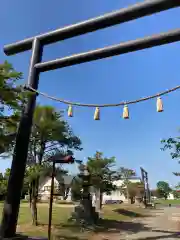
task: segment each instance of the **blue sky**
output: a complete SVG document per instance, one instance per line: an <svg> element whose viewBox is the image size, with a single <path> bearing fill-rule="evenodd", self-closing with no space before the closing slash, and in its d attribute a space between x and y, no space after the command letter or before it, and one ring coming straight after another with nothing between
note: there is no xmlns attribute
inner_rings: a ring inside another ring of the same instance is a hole
<svg viewBox="0 0 180 240"><path fill-rule="evenodd" d="M171 159L168 153L160 151L160 139L172 136L177 136L180 125L179 119L180 115L179 106L180 92L178 91L163 98L165 111L161 113L156 113L156 101L154 100L130 106L130 120L122 120L122 107L102 109L100 121L93 121L94 109L75 108L74 118L68 120L74 131L82 139L84 151L76 154L78 159L83 159L94 154L96 150L103 151L106 156L117 156L117 166L123 166L133 168L140 174L139 167L142 166L149 172L150 184L153 188L158 180L165 180L173 185L178 182L178 178L172 175L172 171L178 171L179 165ZM172 44L127 54L111 58L83 64L41 74L39 89L51 95L70 100L86 103L111 103L143 97L179 85L179 61L180 43ZM26 82L31 51L10 57L5 56L2 49L4 45L16 41L97 16L139 2L135 0L90 0L71 0L67 1L49 0L14 1L10 0L1 1L0 27L1 31L0 44L0 57L1 61L7 60L13 64L16 69L23 72ZM54 44L45 47L43 60L48 60L117 43L171 30L180 27L179 19L180 9L178 8L109 28ZM44 104L50 104L58 109L66 109L63 104L41 98L37 100ZM0 165L0 172L11 165L11 160L1 160Z"/></svg>

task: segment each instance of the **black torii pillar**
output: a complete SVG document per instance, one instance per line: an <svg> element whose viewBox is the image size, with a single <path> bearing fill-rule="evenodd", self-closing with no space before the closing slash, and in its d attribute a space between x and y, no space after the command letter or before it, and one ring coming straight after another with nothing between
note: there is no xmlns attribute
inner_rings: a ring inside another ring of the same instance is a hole
<svg viewBox="0 0 180 240"><path fill-rule="evenodd" d="M13 157L9 179L8 184L7 194L4 205L0 234L1 237L11 237L15 235L20 203L21 193L22 189L27 157L29 141L31 130L33 114L36 101L36 94L32 94L29 98L26 106L22 114L16 138L16 142L14 150ZM35 64L41 61L42 55L42 47L39 39L35 38L33 42L32 51L32 56L30 66L28 82L29 85L36 89L38 88L39 75L39 71L34 67Z"/></svg>
<svg viewBox="0 0 180 240"><path fill-rule="evenodd" d="M127 53L173 42L180 41L180 29L175 30L165 33L126 42L100 49L74 55L47 62L41 63L43 48L45 45L53 43L91 32L118 24L126 22L152 14L180 6L180 0L148 0L111 13L76 24L30 38L21 41L4 47L4 52L8 55L12 55L32 49L32 57L29 72L28 83L30 87L36 90L38 89L39 75L42 72L65 67L109 57ZM7 196L4 205L0 234L1 238L9 238L15 236L22 188L25 170L29 141L32 124L33 114L36 101L36 94L30 96L24 112L22 115L17 133L10 175L8 183Z"/></svg>
<svg viewBox="0 0 180 240"><path fill-rule="evenodd" d="M144 185L144 201L146 206L148 202L149 204L151 200L151 196L149 187L148 174L146 170L144 170L141 166L140 170L141 169L142 180Z"/></svg>

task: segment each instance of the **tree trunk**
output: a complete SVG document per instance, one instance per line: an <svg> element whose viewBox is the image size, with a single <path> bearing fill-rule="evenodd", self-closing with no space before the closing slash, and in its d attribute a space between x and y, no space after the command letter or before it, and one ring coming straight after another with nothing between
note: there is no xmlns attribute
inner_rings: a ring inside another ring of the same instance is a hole
<svg viewBox="0 0 180 240"><path fill-rule="evenodd" d="M70 188L69 187L67 188L65 187L64 195L63 196L63 200L67 200L69 194Z"/></svg>
<svg viewBox="0 0 180 240"><path fill-rule="evenodd" d="M32 225L38 226L36 225L38 225L37 216L37 202L35 197L32 198L31 207L32 221Z"/></svg>
<svg viewBox="0 0 180 240"><path fill-rule="evenodd" d="M129 202L129 195L128 186L126 186L126 193L128 204Z"/></svg>
<svg viewBox="0 0 180 240"><path fill-rule="evenodd" d="M37 206L39 191L39 175L36 180L33 180L32 188L32 192L31 207L32 220L32 224L36 226L38 225L37 216ZM38 158L39 164L40 166L42 163L42 161L45 149L45 144L42 140L41 147Z"/></svg>
<svg viewBox="0 0 180 240"><path fill-rule="evenodd" d="M102 208L102 204L103 198L103 194L100 190L100 211Z"/></svg>
<svg viewBox="0 0 180 240"><path fill-rule="evenodd" d="M29 204L31 210L32 195L32 183L31 181L29 188Z"/></svg>
<svg viewBox="0 0 180 240"><path fill-rule="evenodd" d="M39 163L37 164L41 165L42 163L43 158L45 149L45 143L42 139L41 142L42 140L41 145L41 146L38 158ZM36 192L38 198L39 184L39 175L37 178L36 187Z"/></svg>
<svg viewBox="0 0 180 240"><path fill-rule="evenodd" d="M37 216L37 193L36 188L37 190L36 182L34 179L32 182L32 189L31 204L31 208L32 220L32 224L36 226L38 225Z"/></svg>
<svg viewBox="0 0 180 240"><path fill-rule="evenodd" d="M39 161L39 165L43 164L42 163L43 158L45 149L45 143L42 139L41 141L41 147L39 152L38 161Z"/></svg>

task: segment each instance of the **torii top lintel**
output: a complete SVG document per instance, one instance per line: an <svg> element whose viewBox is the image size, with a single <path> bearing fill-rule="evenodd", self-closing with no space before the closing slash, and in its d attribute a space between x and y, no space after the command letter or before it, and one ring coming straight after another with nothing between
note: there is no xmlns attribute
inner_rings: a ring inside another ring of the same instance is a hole
<svg viewBox="0 0 180 240"><path fill-rule="evenodd" d="M75 24L58 29L50 32L33 37L11 44L5 46L4 51L6 55L11 55L26 51L31 49L34 39L37 38L39 39L42 45L45 45L57 42L58 41L63 40L84 34L115 25L133 20L139 18L159 12L163 11L180 6L180 0L147 0L149 1L144 1L122 9L91 19Z"/></svg>

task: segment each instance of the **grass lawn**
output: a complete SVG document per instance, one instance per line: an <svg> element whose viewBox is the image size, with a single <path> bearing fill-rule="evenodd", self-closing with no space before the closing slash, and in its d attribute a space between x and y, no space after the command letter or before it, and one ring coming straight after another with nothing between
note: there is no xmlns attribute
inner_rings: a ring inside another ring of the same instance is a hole
<svg viewBox="0 0 180 240"><path fill-rule="evenodd" d="M160 200L155 200L155 203L160 204L166 205L170 204L174 205L172 204L179 204L180 206L180 199L170 200L158 199Z"/></svg>
<svg viewBox="0 0 180 240"><path fill-rule="evenodd" d="M138 217L142 217L147 216L147 210L130 205L120 205L104 206L101 215L102 218L101 223L101 227L98 229L96 229L96 233L89 231L80 231L80 228L78 226L68 222L68 218L69 218L74 208L73 206L54 204L53 210L52 225L52 234L61 237L65 239L87 239L94 234L105 231L110 228L117 228L122 222L131 222L133 218ZM21 205L18 224L18 232L26 235L33 236L37 236L47 237L48 219L48 212L49 208L48 204L38 204L38 214L39 226L31 226L31 214L28 203L22 203ZM1 202L0 207L0 217L2 210L3 204ZM76 236L76 238L69 238L69 236Z"/></svg>

